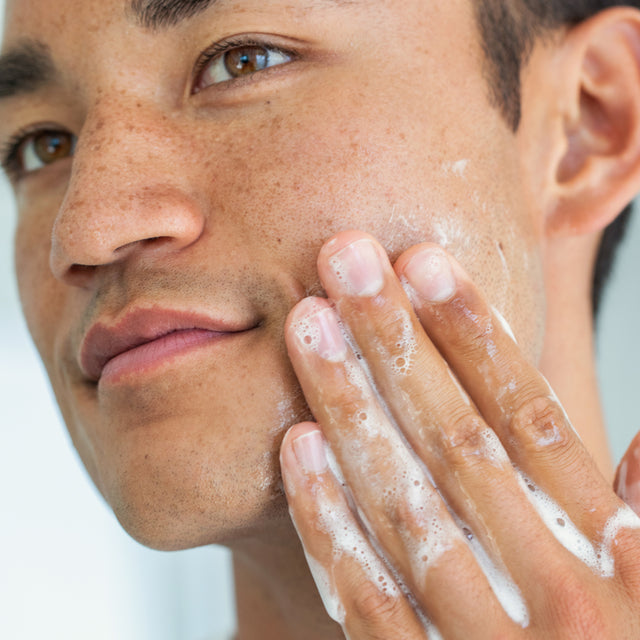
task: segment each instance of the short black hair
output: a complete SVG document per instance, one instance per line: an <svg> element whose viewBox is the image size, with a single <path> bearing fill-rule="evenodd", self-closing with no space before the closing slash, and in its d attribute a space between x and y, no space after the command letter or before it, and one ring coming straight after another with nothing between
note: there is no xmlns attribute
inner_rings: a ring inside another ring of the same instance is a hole
<svg viewBox="0 0 640 640"><path fill-rule="evenodd" d="M607 0L482 0L478 2L471 0L474 5L486 62L486 74L488 78L492 103L498 108L509 125L516 131L521 120L521 72L528 59L536 40L562 27L575 25L605 9L616 6L628 6L640 8L640 0L633 2L619 2ZM602 236L593 272L591 297L594 320L597 316L605 286L611 272L615 255L627 227L633 206L629 204L605 230Z"/></svg>

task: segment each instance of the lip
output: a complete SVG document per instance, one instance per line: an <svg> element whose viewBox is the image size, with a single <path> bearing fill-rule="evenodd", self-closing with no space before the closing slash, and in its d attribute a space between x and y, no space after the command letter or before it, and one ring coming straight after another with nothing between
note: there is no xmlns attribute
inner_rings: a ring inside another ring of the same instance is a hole
<svg viewBox="0 0 640 640"><path fill-rule="evenodd" d="M84 375L93 382L101 382L105 379L115 380L125 374L136 371L147 371L174 356L222 339L256 328L257 323L239 323L211 318L205 315L175 310L153 308L131 310L119 321L113 324L98 321L90 327L81 343L79 362Z"/></svg>

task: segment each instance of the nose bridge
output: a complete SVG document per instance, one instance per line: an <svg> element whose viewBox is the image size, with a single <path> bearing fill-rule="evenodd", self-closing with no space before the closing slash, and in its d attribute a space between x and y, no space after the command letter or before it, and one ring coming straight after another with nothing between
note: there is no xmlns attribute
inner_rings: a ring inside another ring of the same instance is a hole
<svg viewBox="0 0 640 640"><path fill-rule="evenodd" d="M63 278L77 266L96 267L123 260L133 252L144 251L146 247L162 245L164 251L175 251L194 242L201 234L204 224L203 213L190 193L188 172L184 170L186 158L182 157L180 137L168 117L159 113L145 112L135 103L132 108L97 107L85 122L76 147L72 171L66 194L55 221L52 235L51 268L56 277Z"/></svg>

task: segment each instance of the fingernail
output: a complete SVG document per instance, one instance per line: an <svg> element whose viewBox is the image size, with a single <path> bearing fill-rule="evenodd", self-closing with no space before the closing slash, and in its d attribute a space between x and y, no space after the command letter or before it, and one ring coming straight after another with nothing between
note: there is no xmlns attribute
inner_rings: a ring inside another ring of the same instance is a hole
<svg viewBox="0 0 640 640"><path fill-rule="evenodd" d="M347 246L330 258L329 263L339 281L341 282L349 294L364 297L372 297L380 293L384 285L384 274L382 266L377 250L371 241L363 239L354 242Z"/></svg>
<svg viewBox="0 0 640 640"><path fill-rule="evenodd" d="M317 352L320 357L326 360L337 362L345 359L348 347L338 323L336 315L332 309L326 308L300 320L296 328L296 333L300 342L307 350Z"/></svg>
<svg viewBox="0 0 640 640"><path fill-rule="evenodd" d="M320 473L326 470L328 466L322 435L319 431L314 430L297 437L293 442L293 450L296 458L305 471L313 473Z"/></svg>
<svg viewBox="0 0 640 640"><path fill-rule="evenodd" d="M407 279L415 291L425 300L431 302L444 302L452 297L456 289L456 283L451 265L447 257L442 250L435 248L427 248L413 256L406 266L404 272Z"/></svg>

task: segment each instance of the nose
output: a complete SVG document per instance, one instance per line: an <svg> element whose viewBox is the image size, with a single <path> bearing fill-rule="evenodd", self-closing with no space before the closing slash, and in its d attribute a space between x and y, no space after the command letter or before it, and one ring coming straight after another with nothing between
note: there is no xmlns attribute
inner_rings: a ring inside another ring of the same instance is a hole
<svg viewBox="0 0 640 640"><path fill-rule="evenodd" d="M188 156L179 161L176 156L186 152L175 131L169 131L166 124L162 127L137 126L121 118L111 124L102 118L100 126L86 125L77 145L69 185L53 226L50 259L50 267L55 277L72 285L83 286L102 267L125 262L135 256L141 259L180 251L197 241L204 229L205 217L189 183ZM159 117L146 120L163 123L168 119Z"/></svg>

